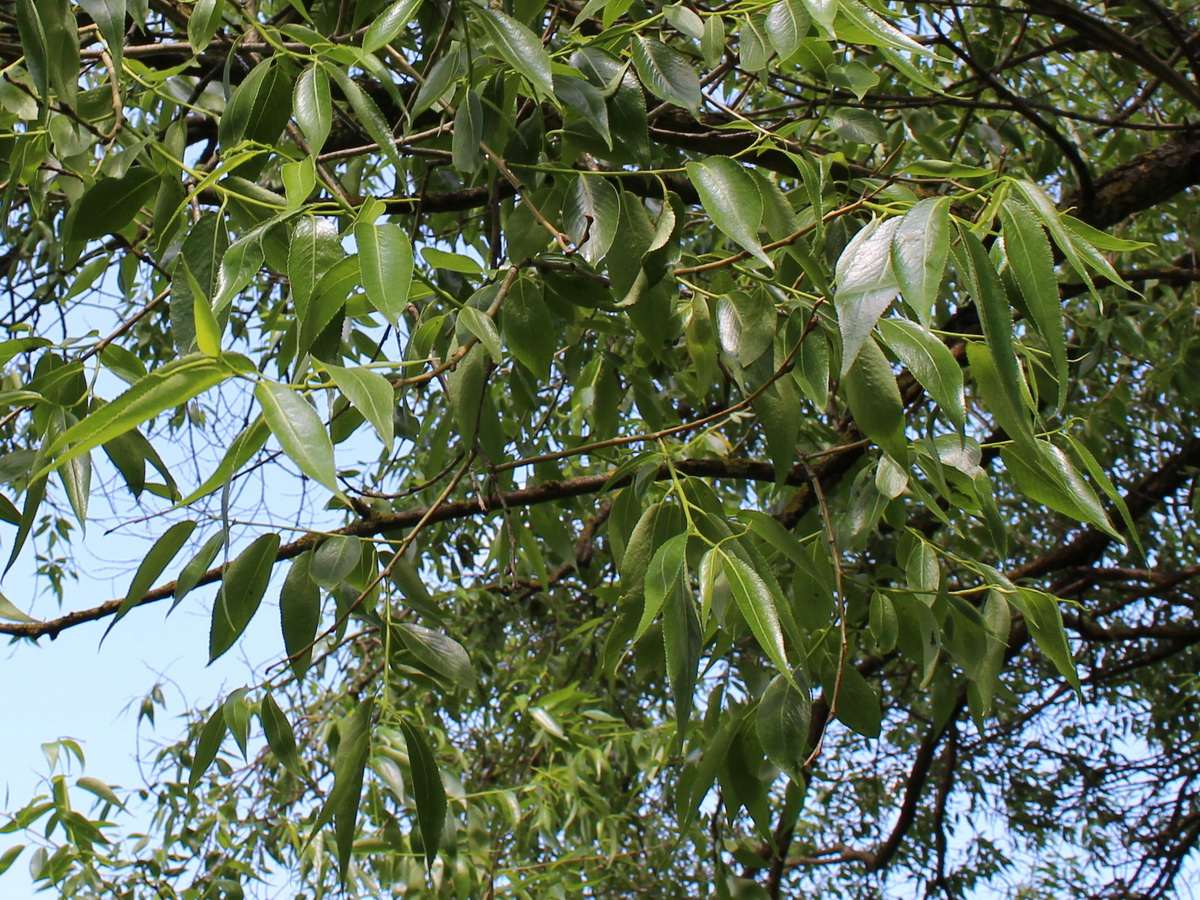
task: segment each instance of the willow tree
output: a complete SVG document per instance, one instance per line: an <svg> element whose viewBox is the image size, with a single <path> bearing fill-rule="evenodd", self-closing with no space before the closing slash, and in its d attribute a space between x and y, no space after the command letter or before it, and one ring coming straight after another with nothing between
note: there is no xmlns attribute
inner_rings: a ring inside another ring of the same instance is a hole
<svg viewBox="0 0 1200 900"><path fill-rule="evenodd" d="M151 759L154 788L118 794L100 780L54 779L52 791L10 811L29 848L11 851L60 897L421 896L866 896L878 891L1140 897L1170 890L1200 837L1193 469L1200 463L1192 185L1200 181L1200 31L1190 3L1161 2L773 0L653 5L637 0L196 0L11 0L0 4L0 183L6 288L0 513L10 568L36 568L58 593L59 609L32 608L9 589L0 632L30 642L72 629L127 628L162 601L211 609L210 657L231 651L254 616L279 618L278 657ZM156 531L124 595L94 606L54 548L85 539L82 523L150 517ZM302 522L271 498L302 496Z"/></svg>

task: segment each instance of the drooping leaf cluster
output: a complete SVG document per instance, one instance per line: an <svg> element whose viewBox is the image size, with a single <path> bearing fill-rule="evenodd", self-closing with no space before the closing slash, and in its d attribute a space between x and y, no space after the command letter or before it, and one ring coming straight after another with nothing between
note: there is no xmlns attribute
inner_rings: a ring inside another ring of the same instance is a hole
<svg viewBox="0 0 1200 900"><path fill-rule="evenodd" d="M1196 13L1182 3L1115 5L1043 0L999 4L802 0L651 4L635 0L257 0L17 0L0 4L0 195L9 304L1 346L0 501L10 571L33 565L66 609L55 612L0 598L0 631L29 640L95 621L128 629L151 602L205 604L210 660L231 652L255 617L279 617L275 663L191 718L187 735L151 759L157 786L125 797L94 777L77 782L99 804L86 816L62 773L0 829L26 835L33 877L63 896L521 896L867 896L880 891L1155 894L1181 878L1198 837L1195 550L1196 265L1186 193L1200 178L1200 142L1186 124L1200 106ZM72 595L69 548L93 524L145 518L157 528L123 595L96 606ZM120 830L131 800L154 812L145 840Z"/></svg>

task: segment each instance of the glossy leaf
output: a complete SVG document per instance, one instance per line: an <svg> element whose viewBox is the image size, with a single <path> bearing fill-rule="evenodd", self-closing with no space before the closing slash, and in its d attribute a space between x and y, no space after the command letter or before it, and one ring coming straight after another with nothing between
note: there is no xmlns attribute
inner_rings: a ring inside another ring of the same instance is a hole
<svg viewBox="0 0 1200 900"><path fill-rule="evenodd" d="M381 15L374 19L363 36L362 47L365 52L372 53L391 43L410 23L420 8L422 0L398 0L386 8Z"/></svg>
<svg viewBox="0 0 1200 900"><path fill-rule="evenodd" d="M638 35L632 43L633 60L639 78L644 87L657 97L697 114L700 109L702 98L700 81L693 67L681 53L657 40Z"/></svg>
<svg viewBox="0 0 1200 900"><path fill-rule="evenodd" d="M763 215L763 201L754 179L734 160L724 157L711 157L701 162L690 162L686 164L687 173L698 193L705 210L718 228L746 250L770 267L774 265L763 249L757 234Z"/></svg>
<svg viewBox="0 0 1200 900"><path fill-rule="evenodd" d="M962 367L944 343L918 325L901 319L882 319L878 325L884 342L956 425L963 426L966 420Z"/></svg>
<svg viewBox="0 0 1200 900"><path fill-rule="evenodd" d="M224 573L214 606L210 631L209 660L213 661L230 649L245 629L258 609L270 578L280 542L279 536L273 533L260 536L230 563Z"/></svg>
<svg viewBox="0 0 1200 900"><path fill-rule="evenodd" d="M425 850L425 859L427 868L432 866L438 851L446 818L447 802L445 791L433 752L426 740L408 720L401 718L400 723L408 751L417 810L417 820L420 827Z"/></svg>
<svg viewBox="0 0 1200 900"><path fill-rule="evenodd" d="M318 153L324 145L332 128L333 108L328 76L320 65L314 64L305 69L297 81L294 90L293 104L297 123L304 134L311 153Z"/></svg>
<svg viewBox="0 0 1200 900"><path fill-rule="evenodd" d="M552 97L554 93L550 59L540 40L522 23L497 9L472 6L472 10L478 13L477 18L495 48L509 65L526 78L538 96Z"/></svg>
<svg viewBox="0 0 1200 900"><path fill-rule="evenodd" d="M619 195L607 179L582 175L572 182L563 204L563 226L584 259L594 266L599 264L608 253L616 236L620 215Z"/></svg>
<svg viewBox="0 0 1200 900"><path fill-rule="evenodd" d="M800 782L803 778L803 763L808 754L808 742L812 703L806 672L796 668L790 681L780 675L772 680L760 701L755 721L758 737L769 759L792 779Z"/></svg>
<svg viewBox="0 0 1200 900"><path fill-rule="evenodd" d="M158 189L158 179L154 171L146 167L134 166L121 178L102 178L86 191L72 207L64 236L67 240L85 241L123 230L151 200Z"/></svg>
<svg viewBox="0 0 1200 900"><path fill-rule="evenodd" d="M394 437L393 415L395 408L394 392L391 384L386 378L366 367L345 368L324 362L324 367L339 389L372 425L384 446L391 447Z"/></svg>
<svg viewBox="0 0 1200 900"><path fill-rule="evenodd" d="M192 589L196 587L202 577L209 569L217 555L225 544L228 536L226 530L222 529L210 536L201 548L183 568L177 578L174 593L174 598L168 613L176 607Z"/></svg>
<svg viewBox="0 0 1200 900"><path fill-rule="evenodd" d="M854 364L844 378L846 398L855 421L863 432L899 463L904 464L908 458L904 408L893 371L885 356L873 339L869 339L863 346Z"/></svg>
<svg viewBox="0 0 1200 900"><path fill-rule="evenodd" d="M905 300L925 326L929 326L931 312L937 297L949 253L949 202L944 198L928 198L917 203L902 218L892 234L891 260L897 283Z"/></svg>
<svg viewBox="0 0 1200 900"><path fill-rule="evenodd" d="M313 408L297 391L286 385L263 381L255 389L255 396L261 406L264 420L284 451L305 475L336 493L341 492L336 477L333 448L328 432Z"/></svg>
<svg viewBox="0 0 1200 900"><path fill-rule="evenodd" d="M899 285L892 267L892 242L901 220L893 218L873 222L857 233L840 255L836 269L837 289L834 299L842 343L842 360L841 377L846 377L876 324L898 296Z"/></svg>
<svg viewBox="0 0 1200 900"><path fill-rule="evenodd" d="M775 600L762 577L739 557L730 555L722 551L720 555L722 569L728 581L732 595L760 645L776 668L789 680L792 669L789 665L781 626Z"/></svg>
<svg viewBox="0 0 1200 900"><path fill-rule="evenodd" d="M469 689L475 685L475 672L467 653L460 643L442 633L417 625L402 623L395 630L405 648L431 672L457 686Z"/></svg>
<svg viewBox="0 0 1200 900"><path fill-rule="evenodd" d="M310 665L313 651L312 647L321 618L320 590L309 574L313 554L309 552L298 556L290 565L282 587L279 599L280 615L285 648L290 665L297 678L302 678Z"/></svg>
<svg viewBox="0 0 1200 900"><path fill-rule="evenodd" d="M405 231L397 225L359 223L354 228L363 283L369 301L393 326L397 325L407 303L414 264L412 246Z"/></svg>

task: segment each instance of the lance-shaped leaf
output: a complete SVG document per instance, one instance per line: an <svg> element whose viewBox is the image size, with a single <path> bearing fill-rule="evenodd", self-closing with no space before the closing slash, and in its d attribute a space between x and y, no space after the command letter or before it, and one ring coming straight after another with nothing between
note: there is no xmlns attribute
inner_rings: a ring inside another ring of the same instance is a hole
<svg viewBox="0 0 1200 900"><path fill-rule="evenodd" d="M1031 588L1021 588L1014 594L1009 595L1009 599L1023 614L1030 631L1039 647L1077 692L1081 691L1081 686L1064 627L1058 599L1050 594Z"/></svg>
<svg viewBox="0 0 1200 900"><path fill-rule="evenodd" d="M590 175L581 175L572 182L566 193L563 205L563 227L578 249L580 255L591 265L598 265L612 246L620 219L620 199L616 190L607 179Z"/></svg>
<svg viewBox="0 0 1200 900"><path fill-rule="evenodd" d="M125 17L126 13L126 0L79 0L79 4L95 22L113 60L116 71L121 71L126 27Z"/></svg>
<svg viewBox="0 0 1200 900"><path fill-rule="evenodd" d="M437 854L445 824L447 802L444 787L432 749L417 729L405 719L400 721L409 757L412 776L412 783L417 809L417 819L421 832L427 867L432 866Z"/></svg>
<svg viewBox="0 0 1200 900"><path fill-rule="evenodd" d="M862 432L902 465L907 463L908 457L904 409L895 376L885 355L872 338L868 340L862 348L855 363L843 380L850 411Z"/></svg>
<svg viewBox="0 0 1200 900"><path fill-rule="evenodd" d="M883 319L879 323L884 342L937 403L956 425L963 426L966 420L964 393L964 380L961 366L944 343L915 323L899 319Z"/></svg>
<svg viewBox="0 0 1200 900"><path fill-rule="evenodd" d="M916 313L921 322L927 327L945 269L949 250L949 198L928 198L918 202L900 220L892 235L890 253L896 280L906 302Z"/></svg>
<svg viewBox="0 0 1200 900"><path fill-rule="evenodd" d="M644 87L657 97L697 114L702 102L701 85L697 73L686 57L676 50L656 40L638 35L633 41L632 52L635 68Z"/></svg>
<svg viewBox="0 0 1200 900"><path fill-rule="evenodd" d="M761 698L756 718L756 728L759 739L769 759L797 783L803 779L803 764L806 757L812 702L807 675L803 669L797 668L790 682L781 675L774 678Z"/></svg>
<svg viewBox="0 0 1200 900"><path fill-rule="evenodd" d="M781 61L786 61L798 50L810 27L811 17L801 0L779 0L769 10L765 19L766 31L771 44L778 54Z"/></svg>
<svg viewBox="0 0 1200 900"><path fill-rule="evenodd" d="M294 90L293 102L295 118L307 141L310 153L315 154L320 152L332 128L333 108L328 76L320 65L314 63L303 72L297 81Z"/></svg>
<svg viewBox="0 0 1200 900"><path fill-rule="evenodd" d="M218 705L199 735L189 775L189 790L194 790L208 768L215 759L227 731L223 707Z"/></svg>
<svg viewBox="0 0 1200 900"><path fill-rule="evenodd" d="M194 53L198 54L208 46L221 22L225 7L225 0L197 0L188 19L187 28L188 41Z"/></svg>
<svg viewBox="0 0 1200 900"><path fill-rule="evenodd" d="M218 140L223 148L229 148L244 140L271 145L278 139L291 115L292 86L284 66L276 63L275 58L268 58L258 64L232 93L218 124Z"/></svg>
<svg viewBox="0 0 1200 900"><path fill-rule="evenodd" d="M703 643L703 636L693 595L684 579L678 579L668 592L662 611L662 629L667 666L667 673L675 706L677 726L681 736L685 733L692 708Z"/></svg>
<svg viewBox="0 0 1200 900"><path fill-rule="evenodd" d="M383 13L373 20L363 37L362 47L365 52L373 53L390 43L406 28L418 11L423 0L398 0L386 8Z"/></svg>
<svg viewBox="0 0 1200 900"><path fill-rule="evenodd" d="M1005 252L1009 267L1023 297L1030 316L1049 349L1059 387L1059 402L1064 398L1068 377L1065 327L1049 241L1043 228L1033 213L1024 204L1014 201L1003 204L1000 210Z"/></svg>
<svg viewBox="0 0 1200 900"><path fill-rule="evenodd" d="M264 419L260 416L237 435L214 472L202 485L178 503L177 507L186 507L225 484L264 446L271 432Z"/></svg>
<svg viewBox="0 0 1200 900"><path fill-rule="evenodd" d="M291 564L282 587L279 600L282 633L290 665L297 678L302 678L311 662L313 644L321 616L320 593L319 587L311 577L310 570L313 555L311 551L298 556Z"/></svg>
<svg viewBox="0 0 1200 900"><path fill-rule="evenodd" d="M645 634L662 609L670 592L674 591L681 579L685 578L685 558L688 538L688 534L684 532L676 535L658 547L647 568L645 578L643 613L633 639L636 643Z"/></svg>
<svg viewBox="0 0 1200 900"><path fill-rule="evenodd" d="M182 405L206 390L234 376L253 372L253 365L242 355L225 353L218 358L197 354L172 361L147 375L110 403L96 409L57 438L48 450L48 455L56 457L53 465L60 465L148 421L161 412ZM45 475L44 469L37 475Z"/></svg>
<svg viewBox="0 0 1200 900"><path fill-rule="evenodd" d="M293 230L289 241L288 270L297 317L303 322L309 312L310 302L319 281L333 266L344 258L345 254L338 237L337 227L329 218L307 216L300 219Z"/></svg>
<svg viewBox="0 0 1200 900"><path fill-rule="evenodd" d="M332 442L326 429L313 407L292 388L284 384L262 381L255 387L255 396L262 407L264 420L289 458L307 475L318 483L339 494Z"/></svg>
<svg viewBox="0 0 1200 900"><path fill-rule="evenodd" d="M371 423L385 447L390 447L394 437L394 424L395 396L390 381L367 367L345 368L324 362L324 366L339 389L359 412Z"/></svg>
<svg viewBox="0 0 1200 900"><path fill-rule="evenodd" d="M268 584L280 543L278 534L271 533L259 537L226 567L213 610L210 632L210 662L218 658L229 649L245 629L258 609Z"/></svg>
<svg viewBox="0 0 1200 900"><path fill-rule="evenodd" d="M407 303L414 265L412 247L407 235L400 226L392 224L369 224L360 222L353 228L357 244L362 280L369 301L393 326L397 325Z"/></svg>
<svg viewBox="0 0 1200 900"><path fill-rule="evenodd" d="M370 753L371 722L374 704L374 697L360 703L353 713L339 723L339 741L333 767L334 783L318 816L309 839L310 843L323 826L336 819L335 828L337 851L341 876L344 881L352 850L355 826L361 797L364 773Z"/></svg>
<svg viewBox="0 0 1200 900"><path fill-rule="evenodd" d="M505 13L487 6L481 7L472 4L468 8L473 12L502 58L518 72L526 78L539 96L548 98L555 95L549 55L539 39L529 28Z"/></svg>
<svg viewBox="0 0 1200 900"><path fill-rule="evenodd" d="M402 169L405 164L396 147L393 132L374 101L361 89L356 81L339 68L330 68L330 73L349 102L359 122L393 164Z"/></svg>
<svg viewBox="0 0 1200 900"><path fill-rule="evenodd" d="M158 190L160 182L158 175L150 167L134 166L121 178L101 178L72 205L64 230L64 240L85 241L118 232L131 222L139 211L151 201Z"/></svg>
<svg viewBox="0 0 1200 900"><path fill-rule="evenodd" d="M705 210L719 229L768 266L774 267L757 237L763 214L763 201L755 180L735 160L715 155L701 162L692 161L686 164L687 173L696 189Z"/></svg>
<svg viewBox="0 0 1200 900"><path fill-rule="evenodd" d="M792 670L788 662L776 601L763 578L739 557L720 551L721 564L733 597L759 643L777 669L788 679Z"/></svg>
<svg viewBox="0 0 1200 900"><path fill-rule="evenodd" d="M286 716L269 692L264 693L259 705L259 717L269 748L276 757L289 771L302 778L305 770L300 760L293 730Z"/></svg>
<svg viewBox="0 0 1200 900"><path fill-rule="evenodd" d="M1082 477L1068 456L1056 446L1042 440L1000 451L1005 466L1022 492L1031 499L1079 521L1093 526L1123 542L1121 535L1115 530L1092 488Z"/></svg>
<svg viewBox="0 0 1200 900"><path fill-rule="evenodd" d="M228 538L227 529L222 529L212 535L181 571L176 581L173 600L168 615L196 585L208 570Z"/></svg>
<svg viewBox="0 0 1200 900"><path fill-rule="evenodd" d="M417 625L403 623L396 627L395 632L406 649L431 673L460 687L469 688L475 684L475 671L466 652L459 642L442 633Z"/></svg>
<svg viewBox="0 0 1200 900"><path fill-rule="evenodd" d="M893 269L891 255L892 239L901 221L897 218L874 221L858 232L842 251L836 267L837 289L834 298L843 350L841 376L846 376L876 324L897 296L899 288Z"/></svg>
<svg viewBox="0 0 1200 900"><path fill-rule="evenodd" d="M104 634L105 637L122 617L138 603L182 548L195 528L197 522L189 520L177 523L160 536L141 563L117 612Z"/></svg>

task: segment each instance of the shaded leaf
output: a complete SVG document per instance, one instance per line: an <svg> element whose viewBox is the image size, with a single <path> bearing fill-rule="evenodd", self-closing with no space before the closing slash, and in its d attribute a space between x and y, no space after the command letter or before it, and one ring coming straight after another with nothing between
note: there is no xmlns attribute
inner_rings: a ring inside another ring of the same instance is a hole
<svg viewBox="0 0 1200 900"><path fill-rule="evenodd" d="M213 661L230 649L252 619L260 604L271 576L280 542L279 536L273 533L260 536L226 567L213 610L210 633L209 660Z"/></svg>

